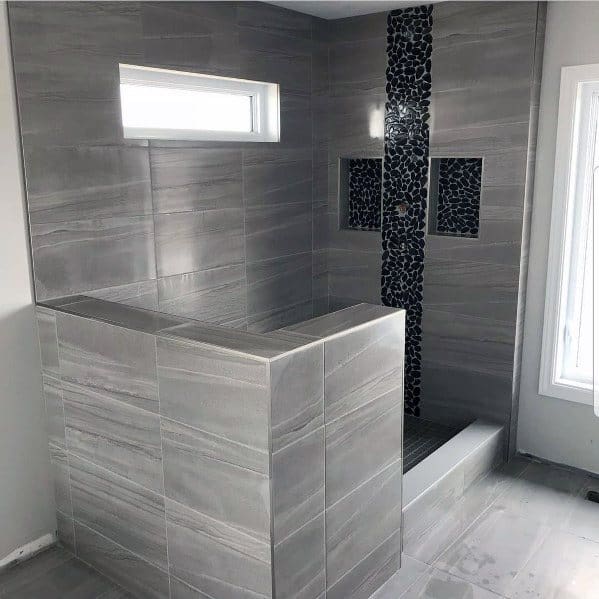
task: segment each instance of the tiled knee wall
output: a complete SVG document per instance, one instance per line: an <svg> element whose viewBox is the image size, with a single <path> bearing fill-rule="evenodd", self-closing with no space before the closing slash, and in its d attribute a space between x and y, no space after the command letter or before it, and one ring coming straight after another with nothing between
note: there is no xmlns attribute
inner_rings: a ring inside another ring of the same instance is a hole
<svg viewBox="0 0 599 599"><path fill-rule="evenodd" d="M78 556L141 597L171 598L366 598L400 566L403 313L333 337L305 337L308 345L270 360L157 333L151 334L38 306L38 317L49 440L54 474L59 536Z"/></svg>

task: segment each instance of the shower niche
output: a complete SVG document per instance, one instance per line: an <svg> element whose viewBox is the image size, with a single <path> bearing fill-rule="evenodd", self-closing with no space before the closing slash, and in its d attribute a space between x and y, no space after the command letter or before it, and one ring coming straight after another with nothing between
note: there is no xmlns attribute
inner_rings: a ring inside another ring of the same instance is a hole
<svg viewBox="0 0 599 599"><path fill-rule="evenodd" d="M477 238L479 234L480 207L483 165L483 159L479 157L435 157L430 159L428 226L428 234L432 235Z"/></svg>
<svg viewBox="0 0 599 599"><path fill-rule="evenodd" d="M382 187L382 177L383 157L352 157L352 158L339 158L339 201L340 229L363 231L381 231Z"/></svg>

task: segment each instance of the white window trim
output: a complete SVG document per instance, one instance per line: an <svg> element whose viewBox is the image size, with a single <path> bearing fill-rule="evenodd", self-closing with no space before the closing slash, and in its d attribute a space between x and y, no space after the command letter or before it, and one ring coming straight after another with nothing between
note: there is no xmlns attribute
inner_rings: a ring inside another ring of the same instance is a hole
<svg viewBox="0 0 599 599"><path fill-rule="evenodd" d="M593 394L592 389L559 382L556 375L560 331L558 325L563 292L564 268L567 268L565 257L569 232L572 221L569 202L570 176L570 165L573 158L573 137L575 133L575 112L579 82L599 80L599 64L562 67L557 131L554 179L545 307L539 383L539 394L593 406Z"/></svg>
<svg viewBox="0 0 599 599"><path fill-rule="evenodd" d="M155 86L173 87L239 94L252 96L253 118L252 132L201 131L203 130L161 129L123 126L124 137L130 139L157 139L180 140L219 141L278 142L280 138L280 127L279 84L222 77L126 64L119 64L120 84L137 84L150 83Z"/></svg>

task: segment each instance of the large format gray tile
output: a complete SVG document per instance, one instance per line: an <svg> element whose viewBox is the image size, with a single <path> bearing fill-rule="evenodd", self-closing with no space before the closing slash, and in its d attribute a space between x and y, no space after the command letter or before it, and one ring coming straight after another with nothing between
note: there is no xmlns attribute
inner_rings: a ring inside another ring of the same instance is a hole
<svg viewBox="0 0 599 599"><path fill-rule="evenodd" d="M127 589L136 597L152 599L169 599L169 582L167 573L146 562L133 553L103 536L76 522L75 531L78 557L96 568Z"/></svg>
<svg viewBox="0 0 599 599"><path fill-rule="evenodd" d="M531 520L524 518L517 513L508 511L498 506L492 506L478 519L466 533L437 560L436 567L486 589L504 595L518 573L534 555L549 533L549 528Z"/></svg>
<svg viewBox="0 0 599 599"><path fill-rule="evenodd" d="M237 21L238 25L260 31L266 31L275 34L288 36L294 40L310 40L312 30L313 20L309 15L291 10L283 10L271 5L263 6L257 3L242 3L237 6Z"/></svg>
<svg viewBox="0 0 599 599"><path fill-rule="evenodd" d="M406 554L423 562L432 563L445 549L451 545L470 523L464 525L464 514L459 504L464 490L463 483L464 477L462 468L457 467L437 481L422 494L403 507L403 547Z"/></svg>
<svg viewBox="0 0 599 599"><path fill-rule="evenodd" d="M512 3L505 5L497 5L493 3L479 3L472 5L460 2L435 7L435 34L436 48L441 48L447 45L454 46L476 42L506 38L526 32L533 33L536 13L534 3Z"/></svg>
<svg viewBox="0 0 599 599"><path fill-rule="evenodd" d="M266 542L270 539L270 503L269 458L267 453L254 450L176 423L163 420L163 453L166 496L201 513L209 519L216 520L246 536ZM258 467L254 469L242 468L239 463Z"/></svg>
<svg viewBox="0 0 599 599"><path fill-rule="evenodd" d="M160 389L161 415L261 451L267 451L269 446L268 440L269 398L267 363L214 347L210 347L180 339L162 338L158 338L158 373Z"/></svg>
<svg viewBox="0 0 599 599"><path fill-rule="evenodd" d="M104 289L98 289L86 292L89 297L127 305L148 310L158 310L158 296L157 283L155 279L151 279L146 281L141 281L130 284L115 286Z"/></svg>
<svg viewBox="0 0 599 599"><path fill-rule="evenodd" d="M165 570L168 569L164 501L163 497L89 462L70 454L69 461L73 515L75 520L121 545L147 561Z"/></svg>
<svg viewBox="0 0 599 599"><path fill-rule="evenodd" d="M196 272L173 275L158 279L159 306L161 311L170 314L192 318L203 322L243 328L246 324L246 289L245 268L243 264L235 264Z"/></svg>
<svg viewBox="0 0 599 599"><path fill-rule="evenodd" d="M380 286L382 257L378 246L375 251L362 251L332 248L328 251L329 291L331 295L362 302L368 302L372 304L380 304ZM381 245L377 238L377 246ZM355 233L346 230L345 233Z"/></svg>
<svg viewBox="0 0 599 599"><path fill-rule="evenodd" d="M384 542L390 534L401 530L402 516L402 462L399 460L393 464L332 506L328 507L326 513L327 556L327 582L329 587L339 580Z"/></svg>
<svg viewBox="0 0 599 599"><path fill-rule="evenodd" d="M56 324L56 314L51 310L39 307L36 307L36 315L41 358L42 372L56 376L60 376L60 370L58 354L58 348Z"/></svg>
<svg viewBox="0 0 599 599"><path fill-rule="evenodd" d="M215 7L183 2L173 2L166 6L159 3L148 3L141 6L144 53L146 64L187 71L192 70L199 72L223 76L239 76L239 51L237 29L235 25L235 6L231 4Z"/></svg>
<svg viewBox="0 0 599 599"><path fill-rule="evenodd" d="M37 555L35 559L28 560L23 563L5 570L0 575L0 597L7 593L15 593L23 583L43 578L58 567L66 563L73 563L74 557L70 552L59 546L54 546Z"/></svg>
<svg viewBox="0 0 599 599"><path fill-rule="evenodd" d="M271 443L273 453L324 425L324 343L319 343L270 362L271 418Z"/></svg>
<svg viewBox="0 0 599 599"><path fill-rule="evenodd" d="M43 392L45 404L46 420L46 428L49 442L62 448L66 448L65 435L65 426L61 384L60 380L48 375L42 375L43 385Z"/></svg>
<svg viewBox="0 0 599 599"><path fill-rule="evenodd" d="M385 72L387 67L386 38L386 27L381 27L379 35L368 39L356 39L330 44L329 61L329 69L331 85L330 92L332 97L356 94L380 93L384 91L386 83Z"/></svg>
<svg viewBox="0 0 599 599"><path fill-rule="evenodd" d="M472 583L433 568L424 575L401 596L402 599L501 599L499 595L475 585Z"/></svg>
<svg viewBox="0 0 599 599"><path fill-rule="evenodd" d="M61 369L63 381L76 384L89 389L111 399L119 401L154 412L158 412L158 389L157 385L155 340L151 335L145 334L89 319L61 313L57 315L57 328L58 332Z"/></svg>
<svg viewBox="0 0 599 599"><path fill-rule="evenodd" d="M246 233L246 250L248 262L254 262L278 257L310 252L312 248L312 204L309 200L303 203L291 204L278 204L274 206L251 206L246 209L245 229Z"/></svg>
<svg viewBox="0 0 599 599"><path fill-rule="evenodd" d="M326 561L325 548L325 528L324 515L321 514L307 523L300 529L274 547L274 580L277 597L292 599L322 599L325 593L326 583L325 565Z"/></svg>
<svg viewBox="0 0 599 599"><path fill-rule="evenodd" d="M137 64L142 60L139 24L139 4L126 2L118 5L107 3L96 3L89 5L78 3L55 4L51 6L20 4L11 7L10 15L13 38L21 123L26 148L48 146L77 146L85 143L110 144L123 142L118 95L118 69L113 68L118 62ZM34 46L28 42L33 35L39 41Z"/></svg>
<svg viewBox="0 0 599 599"><path fill-rule="evenodd" d="M239 32L240 56L240 64L243 77L255 80L277 82L284 93L298 93L309 94L311 87L311 51L309 38L299 38L263 28L246 25L241 21Z"/></svg>
<svg viewBox="0 0 599 599"><path fill-rule="evenodd" d="M579 492L575 498L573 507L569 515L559 526L564 530L572 534L592 540L599 543L599 508L596 502L589 501L586 497L588 492L599 492L599 478L592 476L588 476L585 480Z"/></svg>
<svg viewBox="0 0 599 599"><path fill-rule="evenodd" d="M402 454L402 434L403 406L396 390L392 391L381 397L362 406L326 425L326 504L328 508L384 468L400 459Z"/></svg>
<svg viewBox="0 0 599 599"><path fill-rule="evenodd" d="M594 598L599 595L597 587L597 573L599 569L599 543L558 531L551 531L540 547L524 567L519 571L511 584L504 593L509 599L526 599L530 597L541 597L545 599Z"/></svg>
<svg viewBox="0 0 599 599"><path fill-rule="evenodd" d="M42 597L46 599L97 599L115 588L115 584L79 560L67 560L48 571L44 575L31 579L24 575L22 583L16 589L3 591L0 579L0 597L8 599L36 599Z"/></svg>
<svg viewBox="0 0 599 599"><path fill-rule="evenodd" d="M280 204L289 204L304 203L311 200L312 194L312 155L310 147L294 148L283 148L269 146L244 149L243 157L244 200L248 206L274 206Z"/></svg>
<svg viewBox="0 0 599 599"><path fill-rule="evenodd" d="M273 536L276 545L324 512L325 488L324 435L324 426L272 454L272 482Z"/></svg>
<svg viewBox="0 0 599 599"><path fill-rule="evenodd" d="M312 259L311 252L279 257L257 262L251 262L247 264L247 299L248 317L254 327L259 323L270 326L271 322L279 315L298 305L311 304L312 296ZM278 328L276 324L271 328ZM266 326L263 330L269 330Z"/></svg>
<svg viewBox="0 0 599 599"><path fill-rule="evenodd" d="M402 311L384 306L361 303L360 303L332 312L323 315L310 320L286 327L285 331L291 331L318 338L328 337L371 322L385 317L400 313Z"/></svg>
<svg viewBox="0 0 599 599"><path fill-rule="evenodd" d="M310 298L298 303L283 305L264 312L248 315L248 331L259 333L265 333L269 335L280 327L308 319L313 316L313 300ZM306 288L310 287L311 281L307 280L302 284Z"/></svg>
<svg viewBox="0 0 599 599"><path fill-rule="evenodd" d="M530 8L524 21L527 25L522 32L504 30L505 37L494 37L463 43L456 41L464 29L464 22L459 27L460 31L453 31L454 43L448 44L433 45L432 71L433 85L436 92L459 89L476 88L480 83L487 92L494 87L496 97L510 94L511 90L517 85L520 89L520 94L524 103L528 103L529 94L524 90L530 86L531 71L533 55L531 46L534 42L534 17ZM484 102L483 107L488 114L494 114L496 106L491 101ZM507 8L497 22L498 27L504 24ZM505 68L506 63L514 66L509 70ZM468 122L472 123L476 118L475 113ZM484 71L481 71L481 64L484 64ZM524 120L529 119L526 113ZM518 118L512 122L520 122Z"/></svg>
<svg viewBox="0 0 599 599"><path fill-rule="evenodd" d="M421 417L435 419L451 425L466 425L478 418L503 424L509 422L512 392L512 376L502 376L469 369L467 365L460 367L455 365L450 368L434 362L424 361L422 365L421 392L423 399L421 403Z"/></svg>
<svg viewBox="0 0 599 599"><path fill-rule="evenodd" d="M519 267L459 261L437 260L429 259L426 263L424 274L424 307L460 315L483 317L511 322L515 319Z"/></svg>
<svg viewBox="0 0 599 599"><path fill-rule="evenodd" d="M398 570L400 563L400 555L401 533L395 532L377 548L333 586L327 585L327 599L369 599L373 593L387 581Z"/></svg>
<svg viewBox="0 0 599 599"><path fill-rule="evenodd" d="M422 351L424 359L450 368L467 364L469 369L479 372L503 376L511 376L514 365L514 353L515 323L452 313L451 311L441 311L424 308L422 319Z"/></svg>
<svg viewBox="0 0 599 599"><path fill-rule="evenodd" d="M154 251L154 224L151 216L136 216L74 221L63 223L35 224L31 226L32 247L37 296L38 300L74 294L80 292L151 279L156 277Z"/></svg>
<svg viewBox="0 0 599 599"><path fill-rule="evenodd" d="M115 325L121 327L151 334L167 328L186 323L186 319L126 305L115 301L106 301L102 299L89 298L84 296L74 296L73 302L61 303L60 310L72 314Z"/></svg>
<svg viewBox="0 0 599 599"><path fill-rule="evenodd" d="M56 509L63 513L68 517L72 517L72 509L69 474L68 459L67 453L62 449L49 444L49 449L51 470L54 486L54 494Z"/></svg>
<svg viewBox="0 0 599 599"><path fill-rule="evenodd" d="M157 272L160 277L243 263L244 258L243 213L238 207L230 209L218 209L187 213L160 214L155 217L155 237Z"/></svg>
<svg viewBox="0 0 599 599"><path fill-rule="evenodd" d="M396 405L400 405L402 401L404 342L404 321L400 313L391 318L386 318L334 338L325 340L325 419L327 423L385 395L392 394Z"/></svg>
<svg viewBox="0 0 599 599"><path fill-rule="evenodd" d="M392 576L372 595L371 599L399 599L419 579L431 568L427 565L412 558L402 553L401 560L401 568Z"/></svg>
<svg viewBox="0 0 599 599"><path fill-rule="evenodd" d="M90 388L63 382L63 392L65 415L67 444L69 451L158 493L163 493L163 481L159 416L152 413L109 398L104 394Z"/></svg>
<svg viewBox="0 0 599 599"><path fill-rule="evenodd" d="M271 553L268 541L254 538L223 522L210 518L171 500L166 500L169 559L171 574L195 587L210 597L247 597L271 597Z"/></svg>
<svg viewBox="0 0 599 599"><path fill-rule="evenodd" d="M37 147L27 152L26 159L27 164L28 204L31 224L53 223L152 214L152 199L148 150L142 147L101 147L55 148Z"/></svg>
<svg viewBox="0 0 599 599"><path fill-rule="evenodd" d="M186 148L151 148L150 153L152 172L152 195L156 212L163 213L194 211L209 209L240 208L242 203L241 152L236 150Z"/></svg>
<svg viewBox="0 0 599 599"><path fill-rule="evenodd" d="M76 549L75 544L74 521L72 517L57 510L55 516L56 514L57 527L56 531L60 544L69 551L75 554Z"/></svg>
<svg viewBox="0 0 599 599"><path fill-rule="evenodd" d="M195 322L170 328L161 332L161 337L213 346L222 350L228 350L235 353L245 354L255 359L264 361L273 359L304 346L312 340L302 335L295 335L269 333L261 334L225 327L206 325Z"/></svg>
<svg viewBox="0 0 599 599"><path fill-rule="evenodd" d="M526 469L520 478L510 487L509 492L505 493L497 500L497 504L509 510L517 512L521 516L536 522L550 526L555 526L567 521L575 507L577 497L585 481L585 475L580 472L533 462Z"/></svg>

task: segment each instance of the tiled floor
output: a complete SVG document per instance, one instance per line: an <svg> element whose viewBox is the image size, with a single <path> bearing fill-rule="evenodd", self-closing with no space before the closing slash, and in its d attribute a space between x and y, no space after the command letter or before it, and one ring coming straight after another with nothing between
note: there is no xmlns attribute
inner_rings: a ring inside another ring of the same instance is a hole
<svg viewBox="0 0 599 599"><path fill-rule="evenodd" d="M70 553L59 547L54 547L41 553L32 559L8 570L0 575L0 599L133 599L130 595L86 565L77 559Z"/></svg>
<svg viewBox="0 0 599 599"><path fill-rule="evenodd" d="M404 420L404 473L408 471L427 457L458 433L462 429L438 424L431 421L409 415L405 415Z"/></svg>
<svg viewBox="0 0 599 599"><path fill-rule="evenodd" d="M599 490L599 479L575 472L518 458L472 487L465 495L430 532L423 535L417 557L404 554L401 570L370 599L599 599L599 504L584 499L589 490Z"/></svg>
<svg viewBox="0 0 599 599"><path fill-rule="evenodd" d="M472 487L435 527L422 536L422 547L435 549L418 551L418 558L404 553L402 569L370 599L599 599L599 505L584 499L589 490L599 490L599 479L518 458ZM126 593L60 548L54 548L0 576L0 599L132 599ZM456 520L469 520L469 527L456 526ZM456 529L464 531L456 536Z"/></svg>

